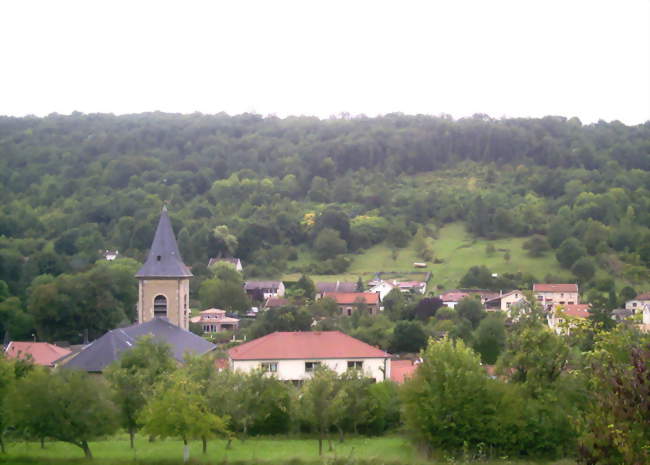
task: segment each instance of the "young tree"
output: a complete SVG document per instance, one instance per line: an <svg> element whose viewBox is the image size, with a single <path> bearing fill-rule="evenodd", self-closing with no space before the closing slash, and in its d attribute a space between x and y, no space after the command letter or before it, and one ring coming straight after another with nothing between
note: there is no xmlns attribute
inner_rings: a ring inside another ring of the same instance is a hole
<svg viewBox="0 0 650 465"><path fill-rule="evenodd" d="M73 370L62 370L52 373L40 369L36 369L17 382L8 399L9 416L16 430L26 438L43 438L48 437L80 447L87 458L92 458L89 441L114 433L118 425L115 405L111 401L108 386L100 378L92 377L84 372Z"/></svg>
<svg viewBox="0 0 650 465"><path fill-rule="evenodd" d="M423 360L413 376L405 384L402 390L402 397L404 408L404 420L409 432L417 443L429 449L458 450L465 444L473 447L489 438L490 418L494 409L488 388L489 379L480 364L480 357L464 344L462 340L454 342L446 338L437 342L431 339L426 349L422 354Z"/></svg>
<svg viewBox="0 0 650 465"><path fill-rule="evenodd" d="M172 357L170 345L154 341L150 335L140 338L133 349L124 352L119 359L108 367L104 374L111 386L113 394L113 400L118 408L121 426L129 433L130 441L130 447L134 448L134 435L141 426L139 419L140 414L152 392L152 387L163 377L174 371L176 364Z"/></svg>
<svg viewBox="0 0 650 465"><path fill-rule="evenodd" d="M302 274L296 285L300 289L303 291L303 295L308 299L313 300L315 297L316 290L315 285L313 281L308 275Z"/></svg>
<svg viewBox="0 0 650 465"><path fill-rule="evenodd" d="M184 446L183 457L185 463L189 460L189 453L188 440L212 437L216 434L228 435L228 429L226 423L222 417L216 415L209 410L205 399L201 392L201 385L189 377L187 372L180 370L161 380L156 385L153 396L142 412L141 420L144 425L144 430L149 434L162 437L179 437L183 442Z"/></svg>
<svg viewBox="0 0 650 465"><path fill-rule="evenodd" d="M340 254L347 252L347 244L345 240L341 238L339 231L326 227L319 232L314 242L314 249L318 257L324 260L333 258Z"/></svg>
<svg viewBox="0 0 650 465"><path fill-rule="evenodd" d="M322 443L331 427L338 422L341 414L342 398L340 391L339 381L335 372L326 368L318 368L311 379L304 384L302 389L301 410L304 420L312 426L318 434L318 441L319 455L322 455Z"/></svg>
<svg viewBox="0 0 650 465"><path fill-rule="evenodd" d="M394 329L391 344L391 352L418 352L426 345L427 339L421 323L417 321L398 321Z"/></svg>

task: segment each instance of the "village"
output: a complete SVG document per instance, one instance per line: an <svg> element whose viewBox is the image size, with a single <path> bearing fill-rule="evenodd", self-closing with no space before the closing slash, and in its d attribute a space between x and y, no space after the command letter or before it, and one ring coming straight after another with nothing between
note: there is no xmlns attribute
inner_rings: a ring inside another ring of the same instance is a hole
<svg viewBox="0 0 650 465"><path fill-rule="evenodd" d="M327 367L340 374L352 368L379 382L389 380L400 383L413 374L420 359L417 353L406 354L406 359L337 331L276 332L250 341L236 340L241 321L254 319L261 313L288 306L304 304L304 297L287 298L285 284L280 280L245 281L244 288L251 300L260 304L241 316L215 308L199 310L194 317L189 307L189 282L193 275L182 260L166 207L164 206L147 260L136 275L139 285L138 324L112 330L96 340L70 347L64 347L45 342L5 340L4 350L7 357L31 360L35 364L58 369L72 368L99 374L136 344L140 337L147 335L170 346L175 359L181 364L187 354L205 355L217 350L218 346L210 342L210 336L227 331L236 342L225 352L226 356L215 359L215 370L227 369L248 372L260 370L282 381L300 383L310 378L319 366ZM315 282L315 300L326 299L334 305L340 316L351 317L360 311L372 317L384 313L384 300L394 289L404 294L429 297L437 300L439 308L453 309L466 299L477 300L486 312L503 314L507 319L516 318L534 306L541 310L549 328L558 335L568 334L590 316L590 304L581 303L578 285L574 283L535 283L531 290L508 290L497 292L479 289L453 289L437 295L427 294L428 272L422 281L383 280L378 272L374 280L367 282ZM625 307L612 310L611 317L617 323L636 325L642 332L650 332L650 293L642 293L625 303ZM224 262L240 274L243 270L241 260L234 258L211 258L208 267ZM196 326L204 337L189 331L191 324ZM441 330L436 336L443 339L448 334ZM118 255L112 252L106 258L113 261ZM485 368L492 374L495 366L489 365ZM317 315L310 325L316 326ZM415 268L426 264L414 263Z"/></svg>

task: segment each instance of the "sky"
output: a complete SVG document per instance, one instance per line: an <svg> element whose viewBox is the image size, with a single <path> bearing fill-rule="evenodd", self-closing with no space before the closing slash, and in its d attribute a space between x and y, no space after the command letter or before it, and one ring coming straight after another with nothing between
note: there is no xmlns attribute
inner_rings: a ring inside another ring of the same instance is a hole
<svg viewBox="0 0 650 465"><path fill-rule="evenodd" d="M650 0L516 0L343 1L331 0L200 1L96 0L68 1L3 0L0 4L0 114L16 116L99 112L121 114L154 111L278 115L313 115L323 118L344 113L372 116L394 112L451 115L456 118L482 113L495 117L539 117L547 115L576 116L584 123L618 120L630 126L650 120Z"/></svg>

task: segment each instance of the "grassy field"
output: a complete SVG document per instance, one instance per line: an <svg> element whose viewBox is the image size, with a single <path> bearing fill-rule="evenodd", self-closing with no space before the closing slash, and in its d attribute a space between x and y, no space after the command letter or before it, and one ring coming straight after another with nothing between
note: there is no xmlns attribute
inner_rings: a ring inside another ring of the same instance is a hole
<svg viewBox="0 0 650 465"><path fill-rule="evenodd" d="M405 465L454 463L459 465L466 462L459 460L451 462L445 458L431 461L420 457L414 447L403 438L394 436L377 438L351 438L341 444L333 440L334 450L325 454L322 458L318 457L317 443L316 439L254 438L244 442L234 441L231 450L225 450L225 440L216 440L208 442L208 452L205 456L201 452L201 443L197 441L191 443L191 455L192 463L203 464L307 464L374 464L379 465L384 464ZM135 450L130 450L127 436L121 436L109 440L90 443L94 458L93 462L99 465L112 465L137 463L142 464L171 464L182 463L182 442L174 440L167 440L150 443L145 438L138 438ZM56 442L48 442L43 450L37 443L19 443L9 444L8 454L4 456L0 455L0 464L22 465L31 464L48 464L57 465L88 462L84 458L81 449L68 444ZM534 464L573 465L573 461L536 462L501 460L492 462L481 462L486 464L530 465ZM326 443L323 449L327 451Z"/></svg>
<svg viewBox="0 0 650 465"><path fill-rule="evenodd" d="M541 280L547 274L564 277L570 282L575 280L569 272L561 268L552 251L539 258L529 257L521 247L527 238L511 238L495 240L476 239L466 232L463 223L447 224L439 230L438 238L430 242L435 255L442 263L436 264L429 262L426 269L415 269L412 263L422 261L415 254L413 247L400 249L397 258L393 259L390 249L382 243L369 249L358 255L352 255L353 261L348 272L338 275L312 276L315 281L334 281L338 280L355 281L360 276L366 281L372 278L377 271L417 272L430 271L432 275L428 289L434 289L439 285L444 289L456 288L460 279L471 265L485 265L495 273L516 272L526 272L531 273ZM302 252L297 262L291 262L291 266L302 265L316 261L309 252ZM489 256L485 251L489 243L497 250L494 254ZM289 274L283 277L288 281L299 279L299 274ZM504 257L507 250L510 256L509 262Z"/></svg>

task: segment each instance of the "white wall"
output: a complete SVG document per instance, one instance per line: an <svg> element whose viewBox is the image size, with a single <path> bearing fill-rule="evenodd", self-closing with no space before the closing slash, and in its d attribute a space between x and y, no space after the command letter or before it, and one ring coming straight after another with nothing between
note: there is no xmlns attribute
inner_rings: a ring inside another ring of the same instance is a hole
<svg viewBox="0 0 650 465"><path fill-rule="evenodd" d="M305 380L311 378L311 373L305 372L305 362L310 361L319 362L341 375L347 370L347 361L363 361L363 371L366 376L375 378L378 383L386 379L390 379L390 359L378 358L352 358L348 359L312 359L290 360L259 360L231 361L231 367L235 370L239 370L245 372L249 372L260 368L262 363L278 362L278 370L276 374L278 379L287 381L298 380ZM383 372L384 366L386 362L386 371L385 378Z"/></svg>

